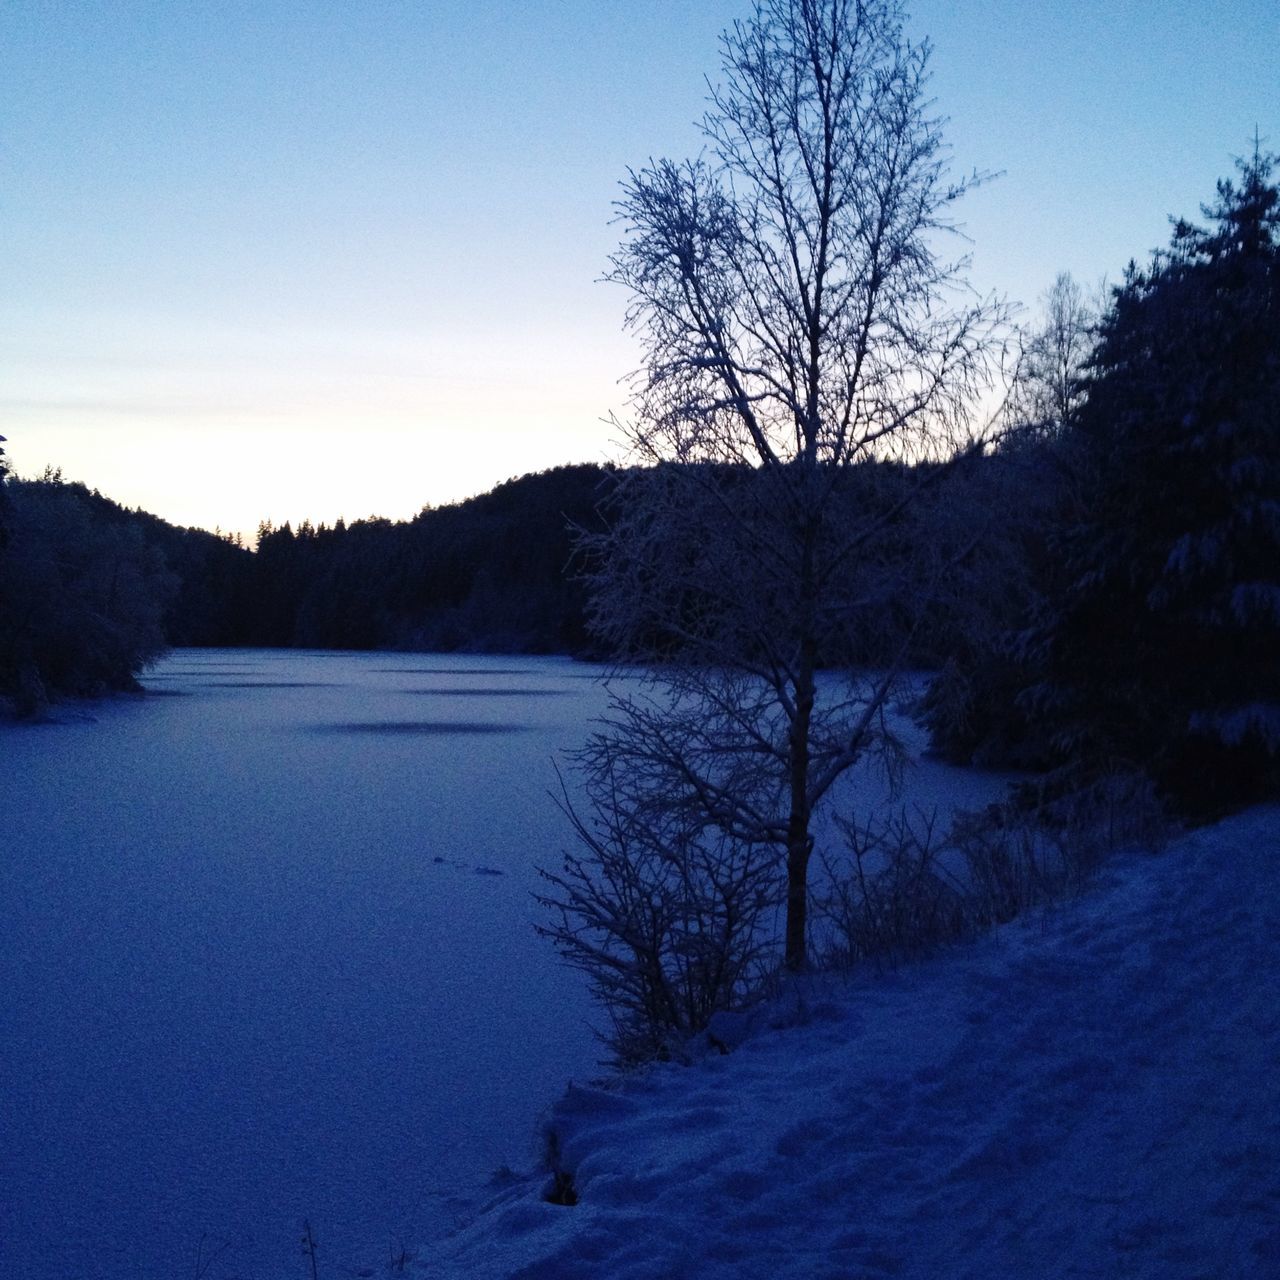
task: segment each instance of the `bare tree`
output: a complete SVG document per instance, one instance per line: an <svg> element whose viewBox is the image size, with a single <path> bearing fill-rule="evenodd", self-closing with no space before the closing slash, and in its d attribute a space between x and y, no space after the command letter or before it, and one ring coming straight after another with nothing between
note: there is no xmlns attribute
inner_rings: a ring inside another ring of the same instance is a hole
<svg viewBox="0 0 1280 1280"><path fill-rule="evenodd" d="M1048 435L1058 435L1084 399L1083 375L1096 341L1096 328L1102 308L1089 300L1069 272L1059 273L1043 297L1040 323L1024 337L1022 356L1007 405L1011 426ZM1098 297L1105 297L1105 283L1099 287Z"/></svg>
<svg viewBox="0 0 1280 1280"><path fill-rule="evenodd" d="M953 205L977 179L950 181L940 125L926 97L928 46L907 41L895 0L760 0L753 15L722 36L722 82L711 90L704 157L681 163L662 160L630 173L618 206L625 233L608 277L632 291L628 323L645 344L628 421L619 422L637 465L621 473L610 532L588 540L591 624L615 653L652 671L649 682L616 684L609 715L580 759L594 816L585 820L626 868L630 847L648 852L664 823L677 823L683 855L664 874L697 875L704 890L712 867L769 868L785 921L783 959L792 971L806 964L808 884L816 812L845 770L887 743L883 716L896 671L819 678L823 665L856 656L892 596L889 550L905 541L919 469L904 464L947 458L972 441L971 412L988 379L1001 306L975 297L963 284L964 263L939 256ZM580 860L576 884L553 874L551 903L569 912L550 933L571 961L583 961L586 938L627 964L626 915L585 904ZM745 931L770 927L769 894L757 893ZM603 864L588 840L587 878Z"/></svg>

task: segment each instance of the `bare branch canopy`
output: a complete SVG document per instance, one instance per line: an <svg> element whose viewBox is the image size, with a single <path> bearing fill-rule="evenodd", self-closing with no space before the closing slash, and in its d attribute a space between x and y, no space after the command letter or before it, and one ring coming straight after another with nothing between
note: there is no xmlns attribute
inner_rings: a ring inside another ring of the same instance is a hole
<svg viewBox="0 0 1280 1280"><path fill-rule="evenodd" d="M611 529L586 543L592 627L611 652L656 674L642 690L621 686L608 719L580 761L611 857L626 861L628 835L676 811L682 815L683 878L707 891L727 856L757 886L756 867L770 867L785 916L784 959L791 969L806 964L808 874L815 811L850 765L887 743L883 727L894 662L870 679L846 673L872 654L867 638L882 627L893 556L925 462L948 460L980 435L975 409L990 382L1005 312L967 287L964 256L949 257L956 203L982 176L952 180L940 121L928 96L929 44L909 41L895 0L763 0L721 37L721 78L711 87L703 155L683 161L658 160L628 173L617 208L623 235L607 278L630 291L627 323L644 345L628 418L618 423L633 456L610 501Z"/></svg>

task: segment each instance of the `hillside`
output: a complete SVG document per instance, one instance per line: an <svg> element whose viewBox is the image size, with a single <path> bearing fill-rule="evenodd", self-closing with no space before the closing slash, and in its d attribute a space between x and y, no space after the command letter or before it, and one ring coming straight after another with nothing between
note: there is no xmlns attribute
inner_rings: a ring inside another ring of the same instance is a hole
<svg viewBox="0 0 1280 1280"><path fill-rule="evenodd" d="M1159 855L1135 854L1114 862L1082 897L921 966L792 992L749 1025L720 1028L732 1051L711 1051L691 1066L666 1065L611 1087L572 1087L550 1116L562 1167L580 1199L573 1207L545 1202L546 1172L497 1184L466 1227L418 1255L434 1276L650 1279L661 1277L837 1277L972 1278L1276 1276L1280 1266L1280 809L1267 806L1187 836Z"/></svg>
<svg viewBox="0 0 1280 1280"><path fill-rule="evenodd" d="M586 646L582 584L572 569L574 529L592 525L605 468L578 464L520 477L465 502L421 511L411 522L373 518L334 525L260 526L255 553L236 540L195 528L178 528L147 512L129 509L54 470L37 479L0 478L0 700L29 715L57 698L136 689L139 672L168 646L463 650L477 652L581 652Z"/></svg>

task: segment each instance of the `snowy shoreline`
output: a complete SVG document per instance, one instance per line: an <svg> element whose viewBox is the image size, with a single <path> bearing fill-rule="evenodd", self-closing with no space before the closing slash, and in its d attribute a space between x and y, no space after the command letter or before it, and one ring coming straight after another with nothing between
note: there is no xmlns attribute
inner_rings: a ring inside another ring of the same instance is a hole
<svg viewBox="0 0 1280 1280"><path fill-rule="evenodd" d="M594 685L559 661L183 651L151 678L178 696L104 706L98 721L10 731L10 839L25 854L2 867L8 1044L0 1272L29 1280L191 1275L197 1245L233 1244L206 1272L208 1280L292 1280L306 1273L295 1226L311 1218L322 1277L398 1274L390 1261L403 1247L407 1273L460 1277L864 1277L1273 1276L1280 1273L1280 940L1280 807L1256 809L1150 854L1115 859L1082 895L918 966L795 988L785 1002L716 1028L733 1050L597 1086L586 1000L527 926L534 863L560 841L535 763L575 736L600 702ZM992 779L929 762L911 766L909 788L928 803L979 804ZM546 1171L484 1177L505 1161L518 1171L538 1161L535 1116L544 1111L580 1200L572 1207L545 1203ZM483 766L499 788L518 764L501 811L469 802ZM457 733L487 721L534 726L522 733ZM123 783L66 789L69 776Z"/></svg>
<svg viewBox="0 0 1280 1280"><path fill-rule="evenodd" d="M550 1113L562 1162L581 1198L572 1208L545 1202L546 1173L531 1174L494 1189L468 1226L419 1250L419 1265L442 1276L652 1279L660 1277L1105 1277L1275 1276L1280 1262L1280 807L1262 807L1184 837L1160 855L1131 853L1108 864L1083 894L918 965L793 992L726 1057L714 1052L690 1066L662 1065L604 1087L571 1088Z"/></svg>

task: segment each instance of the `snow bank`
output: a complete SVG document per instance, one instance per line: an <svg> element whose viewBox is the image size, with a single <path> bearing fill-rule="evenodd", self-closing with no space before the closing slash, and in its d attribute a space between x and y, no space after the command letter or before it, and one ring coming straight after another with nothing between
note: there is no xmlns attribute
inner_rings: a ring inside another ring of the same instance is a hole
<svg viewBox="0 0 1280 1280"><path fill-rule="evenodd" d="M508 1180L461 1230L418 1255L431 1275L483 1278L830 1277L1241 1277L1280 1276L1280 807L1258 809L1183 839L1159 856L1134 855L1112 864L1086 895L919 967L792 991L724 1057L713 1051L692 1066L663 1066L609 1087L572 1088L549 1118L580 1199L572 1208L545 1203L546 1174Z"/></svg>

